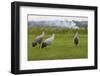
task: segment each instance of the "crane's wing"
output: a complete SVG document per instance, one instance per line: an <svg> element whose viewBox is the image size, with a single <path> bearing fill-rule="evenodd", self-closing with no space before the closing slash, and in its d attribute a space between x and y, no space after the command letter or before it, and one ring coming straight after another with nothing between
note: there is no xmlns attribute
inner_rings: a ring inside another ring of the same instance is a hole
<svg viewBox="0 0 100 76"><path fill-rule="evenodd" d="M43 42L46 43L48 45L50 45L52 43L52 39L50 38L47 39Z"/></svg>

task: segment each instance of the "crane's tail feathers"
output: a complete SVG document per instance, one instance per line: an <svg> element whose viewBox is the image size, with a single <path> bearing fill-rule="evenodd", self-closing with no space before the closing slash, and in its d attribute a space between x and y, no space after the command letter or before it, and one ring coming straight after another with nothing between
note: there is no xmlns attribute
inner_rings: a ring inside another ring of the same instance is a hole
<svg viewBox="0 0 100 76"><path fill-rule="evenodd" d="M43 48L47 46L47 44L46 43L42 43L41 49L42 48Z"/></svg>
<svg viewBox="0 0 100 76"><path fill-rule="evenodd" d="M38 44L34 42L33 42L32 45L32 47L34 47Z"/></svg>

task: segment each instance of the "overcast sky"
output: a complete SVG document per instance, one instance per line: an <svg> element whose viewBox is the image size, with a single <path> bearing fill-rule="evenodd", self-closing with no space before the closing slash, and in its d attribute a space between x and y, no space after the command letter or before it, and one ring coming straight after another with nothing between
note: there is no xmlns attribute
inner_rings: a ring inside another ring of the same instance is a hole
<svg viewBox="0 0 100 76"><path fill-rule="evenodd" d="M44 21L48 20L46 21L51 20L49 21L54 20L66 20L70 21L74 20L79 21L88 21L88 17L84 16L51 16L47 15L49 16L45 15L28 15L28 21L39 21L44 20Z"/></svg>

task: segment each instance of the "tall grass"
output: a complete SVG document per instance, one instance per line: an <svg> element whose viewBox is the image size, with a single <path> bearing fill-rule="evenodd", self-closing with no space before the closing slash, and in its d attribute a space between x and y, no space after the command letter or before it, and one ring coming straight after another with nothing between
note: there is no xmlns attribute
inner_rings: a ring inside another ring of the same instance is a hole
<svg viewBox="0 0 100 76"><path fill-rule="evenodd" d="M87 30L83 28L77 29L68 28L56 27L30 27L32 28L28 28L28 34L39 34L44 31L45 32L48 34L54 33L57 34L57 33L60 34L64 33L63 34L69 33L73 33L72 34L76 32L77 31L79 32L77 33L83 34L87 34Z"/></svg>

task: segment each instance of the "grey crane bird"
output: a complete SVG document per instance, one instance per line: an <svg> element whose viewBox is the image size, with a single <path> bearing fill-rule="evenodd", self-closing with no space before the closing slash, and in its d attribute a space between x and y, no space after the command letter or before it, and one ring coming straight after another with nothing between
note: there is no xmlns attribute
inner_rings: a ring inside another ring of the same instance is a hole
<svg viewBox="0 0 100 76"><path fill-rule="evenodd" d="M79 39L78 32L76 32L74 38L74 44L76 47L79 43Z"/></svg>
<svg viewBox="0 0 100 76"><path fill-rule="evenodd" d="M46 39L42 44L41 48L48 47L46 46L51 45L55 37L55 34L52 34L52 36Z"/></svg>
<svg viewBox="0 0 100 76"><path fill-rule="evenodd" d="M37 44L41 44L41 43L45 34L43 31L42 34L38 36L33 40L32 45L34 48Z"/></svg>

